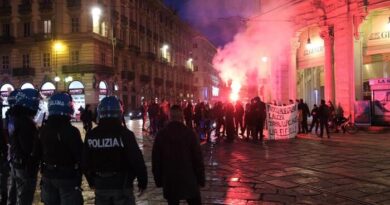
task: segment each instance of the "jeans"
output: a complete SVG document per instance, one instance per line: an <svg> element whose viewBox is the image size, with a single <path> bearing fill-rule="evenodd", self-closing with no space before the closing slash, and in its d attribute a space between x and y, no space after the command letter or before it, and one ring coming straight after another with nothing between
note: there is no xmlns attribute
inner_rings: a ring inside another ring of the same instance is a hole
<svg viewBox="0 0 390 205"><path fill-rule="evenodd" d="M135 198L133 193L133 189L127 188L128 189L116 190L111 190L97 189L95 192L95 205L135 205Z"/></svg>
<svg viewBox="0 0 390 205"><path fill-rule="evenodd" d="M37 172L33 173L34 174L29 173L24 169L15 169L15 173L14 178L16 185L16 191L17 199L16 204L19 205L31 205L33 202L34 194L36 189L37 177Z"/></svg>
<svg viewBox="0 0 390 205"><path fill-rule="evenodd" d="M42 176L41 185L41 198L45 205L82 205L83 201L82 192L80 187L81 179L50 179Z"/></svg>
<svg viewBox="0 0 390 205"><path fill-rule="evenodd" d="M188 199L186 200L188 204L189 205L199 205L203 204L201 202L201 198L199 197L197 198ZM167 199L168 205L178 205L180 204L180 200L174 199Z"/></svg>

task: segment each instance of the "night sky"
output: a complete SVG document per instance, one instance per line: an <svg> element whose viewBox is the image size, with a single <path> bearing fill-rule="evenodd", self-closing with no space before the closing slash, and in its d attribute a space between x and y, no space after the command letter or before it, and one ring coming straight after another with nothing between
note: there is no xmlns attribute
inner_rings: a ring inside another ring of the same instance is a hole
<svg viewBox="0 0 390 205"><path fill-rule="evenodd" d="M228 5L229 0L207 0L212 2L214 1L213 5L205 3L201 0L164 0L165 4L177 10L181 18L185 21L189 23L197 30L204 34L212 43L218 47L221 47L232 40L235 35L244 25L242 19L238 13L240 8L233 10L234 6ZM217 9L215 9L215 1L220 3ZM230 0L230 2L240 2L240 0Z"/></svg>

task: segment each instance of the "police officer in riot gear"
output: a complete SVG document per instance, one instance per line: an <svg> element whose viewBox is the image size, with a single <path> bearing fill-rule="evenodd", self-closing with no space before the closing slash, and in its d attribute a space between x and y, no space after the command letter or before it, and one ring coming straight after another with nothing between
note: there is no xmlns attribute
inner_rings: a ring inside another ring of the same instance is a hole
<svg viewBox="0 0 390 205"><path fill-rule="evenodd" d="M6 205L4 204L12 205L16 203L16 189L15 182L10 174L14 173L11 171L12 167L10 163L10 141L13 139L9 137L14 133L14 119L13 114L14 106L16 102L16 96L20 90L16 89L10 93L7 99L9 107L6 113L5 118L5 128L4 126L5 131L0 134L3 134L2 137L1 143L2 142L0 150L2 157L0 157L1 164L0 173L0 190L1 194L0 199L0 205Z"/></svg>
<svg viewBox="0 0 390 205"><path fill-rule="evenodd" d="M48 104L49 117L45 125L41 128L39 138L36 142L36 154L41 160L41 171L42 175L41 184L41 196L42 200L45 205L79 205L83 204L83 200L81 190L81 169L80 167L83 144L79 130L75 127L71 125L70 120L74 112L72 97L66 93L57 93L50 97Z"/></svg>
<svg viewBox="0 0 390 205"><path fill-rule="evenodd" d="M145 163L140 149L132 132L122 125L121 121L123 113L122 107L118 99L114 95L103 99L98 106L99 122L97 127L88 132L84 142L83 159L83 169L88 181L90 187L95 188L95 204L116 204L131 205L135 204L135 199L133 193L133 181L137 177L139 191L141 195L147 186L147 173Z"/></svg>
<svg viewBox="0 0 390 205"><path fill-rule="evenodd" d="M40 98L38 91L34 89L22 89L16 96L16 103L13 111L14 125L14 131L10 137L12 140L10 141L11 147L11 161L13 169L13 180L15 180L17 197L16 204L32 204L36 186L38 167L37 159L32 156L34 142L38 136L38 131L35 123L33 119L38 110Z"/></svg>

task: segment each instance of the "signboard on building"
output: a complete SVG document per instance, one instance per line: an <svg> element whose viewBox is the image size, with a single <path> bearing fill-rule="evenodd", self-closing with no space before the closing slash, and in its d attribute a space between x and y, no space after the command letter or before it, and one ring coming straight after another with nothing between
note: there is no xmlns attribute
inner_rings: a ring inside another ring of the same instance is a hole
<svg viewBox="0 0 390 205"><path fill-rule="evenodd" d="M298 133L298 115L297 117L298 110L297 105L278 106L267 104L267 119L269 136L269 140L291 139L296 137Z"/></svg>

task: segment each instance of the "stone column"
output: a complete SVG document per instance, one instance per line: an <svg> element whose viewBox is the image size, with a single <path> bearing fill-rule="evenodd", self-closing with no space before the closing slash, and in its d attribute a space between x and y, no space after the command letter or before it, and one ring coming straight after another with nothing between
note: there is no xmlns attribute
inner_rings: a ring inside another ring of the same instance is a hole
<svg viewBox="0 0 390 205"><path fill-rule="evenodd" d="M288 73L289 71L289 99L291 99L295 101L296 98L297 100L297 50L300 46L299 39L299 34L298 37L296 37L291 40L290 53L291 58L290 59L290 63Z"/></svg>
<svg viewBox="0 0 390 205"><path fill-rule="evenodd" d="M347 14L342 16L335 22L334 37L334 63L335 67L334 71L335 81L335 104L336 106L340 104L344 110L344 115L348 116L350 114L354 115L355 89L355 81L354 48L354 37L352 17Z"/></svg>
<svg viewBox="0 0 390 205"><path fill-rule="evenodd" d="M331 28L327 26L326 26L322 28L321 29L320 37L324 40L324 50L325 54L324 65L324 75L325 99L326 101L331 100L333 103L335 99L335 92L334 71L334 61L333 63L334 55L334 39L333 32Z"/></svg>

